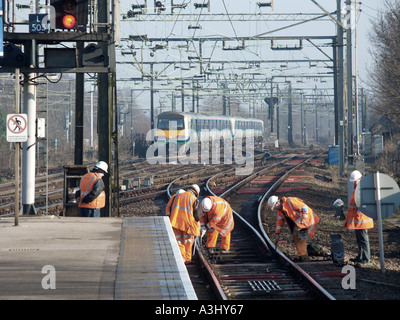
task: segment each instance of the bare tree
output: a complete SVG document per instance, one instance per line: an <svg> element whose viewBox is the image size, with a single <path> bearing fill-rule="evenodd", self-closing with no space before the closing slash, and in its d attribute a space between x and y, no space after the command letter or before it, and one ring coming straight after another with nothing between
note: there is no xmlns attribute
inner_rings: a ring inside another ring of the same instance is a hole
<svg viewBox="0 0 400 320"><path fill-rule="evenodd" d="M398 1L386 0L385 5L386 11L380 14L377 20L373 22L373 30L370 35L370 39L373 45L371 52L374 64L373 69L370 73L371 87L373 88L376 100L373 107L378 114L386 115L397 123L400 119L400 4Z"/></svg>

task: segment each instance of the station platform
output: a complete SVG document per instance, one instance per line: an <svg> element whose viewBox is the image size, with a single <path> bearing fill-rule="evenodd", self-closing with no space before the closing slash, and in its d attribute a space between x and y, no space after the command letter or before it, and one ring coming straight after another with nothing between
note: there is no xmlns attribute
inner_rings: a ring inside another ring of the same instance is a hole
<svg viewBox="0 0 400 320"><path fill-rule="evenodd" d="M24 300L39 299L68 300L198 300L179 250L168 217L101 218L63 217L49 216L20 216L18 227L14 223L14 218L0 218L0 299Z"/></svg>

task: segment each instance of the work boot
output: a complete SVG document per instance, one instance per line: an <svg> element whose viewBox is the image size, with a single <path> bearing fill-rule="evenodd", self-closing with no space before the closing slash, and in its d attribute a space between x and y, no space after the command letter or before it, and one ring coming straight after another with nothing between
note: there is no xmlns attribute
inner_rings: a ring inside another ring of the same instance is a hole
<svg viewBox="0 0 400 320"><path fill-rule="evenodd" d="M304 255L300 256L301 263L302 262L307 262L311 261L310 257L307 255Z"/></svg>

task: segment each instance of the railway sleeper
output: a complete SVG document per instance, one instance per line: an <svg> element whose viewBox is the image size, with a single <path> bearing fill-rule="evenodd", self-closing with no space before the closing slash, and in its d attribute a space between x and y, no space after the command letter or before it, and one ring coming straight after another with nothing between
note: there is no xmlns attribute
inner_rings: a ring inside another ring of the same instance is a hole
<svg viewBox="0 0 400 320"><path fill-rule="evenodd" d="M223 280L239 281L256 280L271 280L271 279L275 280L279 279L280 281L292 279L289 275L285 274L275 273L277 274L234 274L220 275L220 278Z"/></svg>

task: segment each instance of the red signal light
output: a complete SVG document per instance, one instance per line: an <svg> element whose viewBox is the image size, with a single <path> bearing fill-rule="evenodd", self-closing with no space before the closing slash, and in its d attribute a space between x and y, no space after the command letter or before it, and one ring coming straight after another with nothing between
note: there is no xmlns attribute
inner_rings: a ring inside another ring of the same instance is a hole
<svg viewBox="0 0 400 320"><path fill-rule="evenodd" d="M62 21L62 25L63 23L64 28L69 29L73 28L76 24L76 17L71 14L67 14L63 17Z"/></svg>

